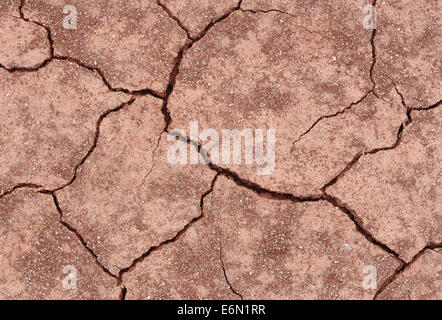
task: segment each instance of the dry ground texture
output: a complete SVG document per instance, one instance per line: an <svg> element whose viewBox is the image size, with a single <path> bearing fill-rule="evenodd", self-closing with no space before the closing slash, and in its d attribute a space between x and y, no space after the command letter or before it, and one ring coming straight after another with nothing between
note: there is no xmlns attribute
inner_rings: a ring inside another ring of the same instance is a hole
<svg viewBox="0 0 442 320"><path fill-rule="evenodd" d="M376 29L367 10L368 0L227 0L223 1L195 0L0 0L0 299L442 299L441 140L442 109L441 0L375 0ZM201 129L270 128L276 129L275 168L271 175L258 175L254 164L172 164L165 157L172 143L203 153L204 146L187 135L174 142L167 140L174 128L186 128L195 120Z"/></svg>

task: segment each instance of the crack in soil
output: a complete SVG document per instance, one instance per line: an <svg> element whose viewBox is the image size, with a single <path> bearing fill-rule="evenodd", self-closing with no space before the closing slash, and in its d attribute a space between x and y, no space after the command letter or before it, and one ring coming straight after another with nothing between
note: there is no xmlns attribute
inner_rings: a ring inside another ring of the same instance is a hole
<svg viewBox="0 0 442 320"><path fill-rule="evenodd" d="M0 65L0 67L10 72L31 72L39 70L53 60L62 60L74 63L98 74L109 89L114 92L121 92L132 94L132 99L102 114L97 121L94 142L86 155L75 168L73 177L67 184L54 190L39 190L40 193L51 195L60 217L60 222L73 233L92 256L103 271L117 280L117 285L121 285L124 273L129 272L153 252L168 244L176 241L196 222L204 217L203 205L205 197L212 192L218 176L222 175L232 180L238 185L251 190L261 196L267 198L297 202L310 202L324 200L343 211L353 222L358 232L362 234L367 240L391 254L401 262L401 266L384 282L376 293L374 299L403 272L427 249L441 248L441 244L429 244L413 257L411 261L407 263L399 257L399 254L375 238L371 233L364 229L361 218L340 200L326 193L326 189L337 182L364 154L371 154L396 148L400 142L403 130L412 122L411 115L411 110L428 110L440 106L440 101L428 107L412 109L407 108L403 96L393 82L396 92L401 98L402 104L407 110L407 120L401 124L398 130L396 142L391 146L374 149L370 151L357 153L341 172L321 189L322 194L304 197L286 193L282 193L266 189L254 182L243 179L235 172L208 163L209 168L216 172L209 190L202 195L200 201L201 214L190 221L171 238L151 247L139 257L135 259L129 267L120 270L117 276L113 274L98 261L98 256L88 246L79 232L63 220L63 214L58 202L55 192L68 186L74 182L77 176L77 172L96 148L100 130L100 126L105 117L111 113L116 112L135 101L135 96L148 94L163 100L162 112L165 120L164 132L168 133L170 124L172 120L168 106L168 100L173 91L184 54L188 50L198 41L202 39L209 30L216 24L229 17L231 13L237 10L248 12L277 12L290 15L277 9L255 11L241 9L242 0L239 1L238 5L217 19L213 20L194 38L190 37L189 32L178 18L173 15L169 9L158 0L157 4L186 32L188 40L180 50L174 62L174 66L170 74L165 96L147 88L133 92L123 88L113 88L106 79L103 72L98 68L91 67L73 58L54 55L54 49L52 36L50 28L38 22L25 18L22 10L25 0L21 0L19 8L20 18L28 22L34 23L45 29L48 35L50 58L46 59L36 67L28 68L15 67L8 69ZM370 70L370 79L373 85L372 89L368 92L358 101L332 115L323 116L315 121L312 126L297 139L294 144L311 131L315 125L323 119L331 118L343 113L366 98L371 93L379 98L375 92L376 86L373 73L376 62L376 49L374 43L377 29L373 29L372 35L370 40L373 60ZM0 198L20 188L42 188L35 184L19 184L12 189L1 194ZM220 247L220 259L225 279L232 292L242 299L242 295L235 291L228 280ZM184 137L179 137L194 146L204 156L201 152L201 145ZM126 298L127 288L122 285L120 297L121 301ZM160 134L156 147L153 153L157 150L162 134ZM376 6L376 0L374 0L372 6ZM151 170L147 175L152 171L154 163Z"/></svg>
<svg viewBox="0 0 442 320"><path fill-rule="evenodd" d="M433 250L437 248L442 248L442 243L429 243L414 256L409 262L402 265L397 269L395 271L391 276L387 278L384 282L379 288L373 298L373 300L376 300L379 295L392 283L398 278L398 276L404 272L427 250Z"/></svg>
<svg viewBox="0 0 442 320"><path fill-rule="evenodd" d="M341 172L328 183L321 188L326 200L334 205L349 216L356 226L357 230L366 237L366 239L390 253L394 255L401 263L401 265L392 276L388 278L375 295L374 299L392 282L393 282L396 277L426 249L430 249L440 247L440 245L429 244L423 249L408 263L407 263L400 257L398 253L391 249L385 244L375 238L374 235L363 228L363 222L361 218L342 201L336 197L327 194L326 190L329 186L333 185L353 167L359 160L363 156L367 154L374 154L378 152L395 149L400 143L404 129L412 122L411 112L413 109L408 108L405 103L403 96L397 88L394 82L392 81L396 92L401 98L402 103L407 111L407 120L400 125L397 134L397 138L394 144L388 147L377 148L367 152L358 152L355 156L346 166ZM431 106L418 109L421 110L429 110L441 105L441 100L439 102Z"/></svg>
<svg viewBox="0 0 442 320"><path fill-rule="evenodd" d="M315 202L323 200L329 203L340 210L348 216L350 220L354 223L357 231L366 239L373 244L392 255L399 260L402 265L406 262L400 258L399 254L377 239L368 231L363 228L363 222L356 213L345 205L341 200L326 193L326 187L321 188L322 194L304 197L291 194L272 191L262 187L256 183L243 179L236 173L228 169L221 168L211 163L208 163L209 168L217 172L217 175L221 175L234 181L238 186L242 186L264 198L278 200L288 200L296 203L303 202ZM201 145L187 137L179 136L179 139L186 142L190 145L196 148L205 160L205 155L201 150ZM363 153L358 153L355 157L352 162L349 163L343 171L348 171L361 156ZM339 176L343 174L342 172L331 181L336 182Z"/></svg>
<svg viewBox="0 0 442 320"><path fill-rule="evenodd" d="M0 190L0 199L9 194L13 193L15 190L23 188L37 189L42 187L41 185L30 183L21 183L14 186L14 187L9 190L3 191L4 190Z"/></svg>
<svg viewBox="0 0 442 320"><path fill-rule="evenodd" d="M121 289L121 291L120 295L119 300L126 300L127 288L123 285Z"/></svg>
<svg viewBox="0 0 442 320"><path fill-rule="evenodd" d="M174 20L183 31L185 31L186 34L188 39L192 41L193 40L195 40L190 36L190 32L189 31L178 17L174 15L173 14L169 8L165 5L159 0L157 0L157 5L163 9L170 18Z"/></svg>
<svg viewBox="0 0 442 320"><path fill-rule="evenodd" d="M208 24L204 30L193 40L185 44L180 50L169 78L166 94L164 97L157 94L149 89L137 91L131 91L119 88L112 88L100 69L88 66L75 59L67 57L58 57L54 55L54 49L50 28L43 25L25 18L22 11L24 0L22 0L19 9L21 18L26 21L35 23L41 26L47 30L50 45L51 57L43 62L38 68L23 68L11 70L5 69L9 72L17 72L21 71L30 72L36 71L50 62L55 59L69 61L87 69L98 73L105 84L111 91L129 93L133 95L131 99L117 107L109 110L102 114L97 121L94 141L88 152L76 166L74 170L74 174L72 178L69 182L62 186L53 190L39 190L40 193L52 195L56 207L60 215L60 222L72 232L75 234L85 248L90 252L104 272L117 279L117 286L122 283L122 275L130 270L147 257L150 253L159 249L163 246L176 241L191 225L203 217L203 202L205 197L213 191L214 185L219 174L216 174L208 191L202 195L200 203L201 214L187 223L175 236L160 243L159 245L151 247L142 255L133 261L129 267L120 270L118 276L115 276L98 261L98 256L89 248L81 235L78 231L62 220L62 212L57 199L55 192L60 190L72 184L76 179L78 170L86 161L96 148L100 132L100 126L103 120L110 114L116 112L133 103L136 99L134 95L141 95L150 94L156 97L164 100L162 109L165 119L165 125L164 132L168 132L168 128L171 121L170 113L167 108L167 104L168 98L173 90L183 55L186 50L191 48L193 44L201 39L213 25L225 19L234 11L240 7L242 0L239 1L238 6L217 19ZM127 289L123 286L120 298L125 300ZM161 138L161 133L157 142L157 146L154 151L157 149ZM42 186L31 185L37 188Z"/></svg>
<svg viewBox="0 0 442 320"><path fill-rule="evenodd" d="M179 71L180 66L185 52L191 48L195 43L202 39L213 26L229 17L234 11L239 10L242 2L242 0L240 0L237 6L233 8L228 11L223 15L217 19L213 20L194 38L190 38L191 40L187 41L179 51L177 56L175 60L174 66L170 74L169 78L169 82L167 86L166 92L163 103L163 106L161 110L164 116L165 122L165 126L164 131L169 133L169 127L172 120L168 106L168 100L173 91Z"/></svg>
<svg viewBox="0 0 442 320"><path fill-rule="evenodd" d="M54 43L51 31L49 27L39 22L31 20L25 17L23 12L23 8L25 0L21 0L20 4L19 9L20 18L27 22L35 24L45 29L47 33L47 37L49 42L49 57L35 67L27 67L29 68L19 67L7 68L0 64L0 68L4 69L10 73L21 72L35 72L47 65L50 61L57 60L71 62L98 74L108 89L113 92L120 92L130 94L134 96L152 95L153 96L160 99L165 99L164 95L149 88L147 88L136 90L129 90L125 88L115 88L111 86L111 85L104 75L104 72L99 68L90 66L74 58L65 56L59 56L54 53Z"/></svg>
<svg viewBox="0 0 442 320"><path fill-rule="evenodd" d="M70 181L63 185L59 187L52 190L41 190L44 192L48 192L50 193L59 191L65 188L70 185L75 181L77 177L77 173L79 169L86 161L89 157L94 151L97 146L100 133L100 128L101 124L106 117L111 114L117 112L130 105L136 100L132 97L128 102L125 102L115 108L107 110L105 113L101 114L96 123L96 128L93 142L87 153L75 167L74 170L74 174Z"/></svg>
<svg viewBox="0 0 442 320"><path fill-rule="evenodd" d="M184 136L177 132L173 132L181 141L186 143L195 148L204 160L206 164L210 169L227 178L235 182L238 186L242 186L248 189L265 198L271 199L284 200L288 200L294 202L312 202L321 200L321 194L316 195L300 196L289 193L284 193L272 190L262 187L258 184L252 181L242 178L235 172L229 169L220 167L210 161L202 147L201 143L190 139L188 136Z"/></svg>
<svg viewBox="0 0 442 320"><path fill-rule="evenodd" d="M339 174L332 179L320 189L325 192L327 188L333 185L351 169L358 162L360 158L368 154L375 154L379 152L384 151L392 150L399 146L401 141L404 130L412 123L412 119L411 112L414 110L430 110L440 106L442 104L442 100L428 107L418 108L420 109L414 109L408 108L405 104L404 100L402 100L403 105L406 109L407 120L401 123L397 131L397 137L395 142L391 146L383 147L376 148L365 152L363 151L358 152L354 157ZM402 97L402 95L397 89L395 85L395 87L396 92Z"/></svg>
<svg viewBox="0 0 442 320"><path fill-rule="evenodd" d="M397 252L390 248L385 244L380 241L370 232L363 228L363 222L361 218L357 215L355 211L351 209L342 201L336 197L332 196L328 194L324 190L323 200L327 201L347 215L350 219L355 225L358 232L362 234L368 241L382 249L392 255L399 260L401 264L405 264L405 261L401 258Z"/></svg>
<svg viewBox="0 0 442 320"><path fill-rule="evenodd" d="M161 138L164 132L165 131L162 131L159 136L157 142L155 149L152 152L152 157L151 155L152 161L152 165L149 170L144 177L142 181L138 186L139 187L140 187L145 183L146 179L151 173L152 172L155 165L156 165L155 158L155 154L159 146Z"/></svg>
<svg viewBox="0 0 442 320"><path fill-rule="evenodd" d="M151 254L152 252L160 250L164 246L173 243L180 239L184 234L193 224L197 222L204 217L204 212L203 208L204 202L205 197L212 193L219 174L216 174L213 179L211 183L210 189L203 194L200 199L200 215L199 215L191 220L181 229L172 237L163 241L157 245L151 247L145 252L140 256L138 258L134 259L130 266L127 267L120 270L118 275L119 283L123 282L122 281L122 276L136 267L137 264L141 262Z"/></svg>
<svg viewBox="0 0 442 320"><path fill-rule="evenodd" d="M286 15L292 17L296 17L292 14L278 9L266 9L268 10L258 9L253 10L251 9L245 9L239 8L240 11L247 13L251 13L255 14L260 13L269 13L274 12ZM317 31L313 31L302 25L298 23L295 25L308 33L318 35L325 40L334 42L333 41L333 39Z"/></svg>
<svg viewBox="0 0 442 320"><path fill-rule="evenodd" d="M350 105L343 109L336 112L337 113L322 116L316 120L313 124L292 143L292 147L290 152L292 153L294 149L296 143L300 141L302 137L309 133L318 123L324 119L334 118L335 117L344 113L348 110L350 110L353 106L357 105L363 101L370 93L374 93L372 89L369 91L357 101L356 102L352 102Z"/></svg>
<svg viewBox="0 0 442 320"><path fill-rule="evenodd" d="M232 293L236 295L242 300L244 300L242 294L235 290L229 281L227 275L224 263L222 257L222 252L221 243L220 245L219 253L219 257L221 264L221 265L223 272L224 278L226 282Z"/></svg>
<svg viewBox="0 0 442 320"><path fill-rule="evenodd" d="M377 60L375 42L376 31L377 32L376 26L374 26L370 40L370 42L372 50L372 64L369 71L370 79L372 83L372 90L374 95L379 98L375 91L377 85L374 79L374 70ZM377 0L373 0L372 6L376 9L376 4ZM376 12L375 15L376 17Z"/></svg>
<svg viewBox="0 0 442 320"><path fill-rule="evenodd" d="M63 213L56 196L55 192L49 191L40 191L40 193L50 195L52 196L54 203L55 206L60 216L60 223L73 233L74 233L77 238L81 243L86 250L93 256L98 266L107 274L117 280L117 285L119 285L119 279L100 263L98 257L93 250L89 247L84 239L80 233L80 232L63 220Z"/></svg>

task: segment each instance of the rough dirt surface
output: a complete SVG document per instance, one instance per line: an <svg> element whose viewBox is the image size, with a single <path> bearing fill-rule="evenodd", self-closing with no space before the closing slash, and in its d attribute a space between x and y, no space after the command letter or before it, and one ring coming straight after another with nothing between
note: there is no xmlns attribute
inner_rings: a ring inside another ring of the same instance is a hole
<svg viewBox="0 0 442 320"><path fill-rule="evenodd" d="M127 275L128 298L140 298L149 297L153 299L178 298L232 298L229 286L237 297L245 299L334 299L352 298L357 299L369 298L375 291L367 291L362 288L363 273L357 272L367 265L373 265L377 268L379 280L384 281L399 265L395 257L369 242L355 230L354 225L343 212L324 201L298 203L288 200L267 199L243 187L237 187L233 181L221 176L210 194L205 197L203 208L204 216L184 235L172 245L154 252ZM223 280L227 278L228 286Z"/></svg>
<svg viewBox="0 0 442 320"><path fill-rule="evenodd" d="M0 157L1 161L0 192L5 192L22 183L31 183L51 189L56 188L68 183L72 178L76 167L83 157L87 154L94 142L97 121L101 114L122 104L131 98L127 94L110 92L96 73L72 63L58 60L53 60L43 67L33 72L24 71L10 72L0 69L1 104L0 108L2 115L0 127L1 136L0 145L1 150Z"/></svg>
<svg viewBox="0 0 442 320"><path fill-rule="evenodd" d="M2 0L2 2L0 4L0 13L4 18L7 16L13 16L18 17L20 16L19 9L20 4L20 0Z"/></svg>
<svg viewBox="0 0 442 320"><path fill-rule="evenodd" d="M60 215L50 196L34 192L28 189L23 189L0 198L0 234L1 238L0 253L0 264L1 268L0 283L0 299L57 299L61 298L70 299L109 299L117 297L119 293L116 280L102 270L74 232L65 227L60 221ZM67 290L63 285L63 279L67 274L73 272L79 276L76 282L76 289ZM76 269L68 269L72 266Z"/></svg>
<svg viewBox="0 0 442 320"><path fill-rule="evenodd" d="M403 272L385 289L383 293L378 296L378 299L425 300L439 300L442 298L442 294L440 289L442 284L442 254L439 247L439 249L428 249L422 252L424 253L416 258L416 262Z"/></svg>
<svg viewBox="0 0 442 320"><path fill-rule="evenodd" d="M96 149L77 173L77 178L71 185L56 193L66 221L80 232L97 255L100 262L113 273L117 275L120 270L129 267L135 259L142 255L147 248L155 246L173 236L191 220L200 215L200 198L210 187L211 181L215 173L202 164L197 167L170 165L165 166L161 161L161 155L167 153L167 145L166 134L162 134L164 126L161 111L161 100L147 96L139 98L132 104L106 118L102 124Z"/></svg>
<svg viewBox="0 0 442 320"><path fill-rule="evenodd" d="M112 87L130 90L142 90L147 88L164 95L169 79L169 75L174 65L174 61L187 38L185 33L154 0L120 1L112 1L102 0L98 1L78 0L68 3L75 6L78 14L77 23L77 30L65 29L62 22L65 15L63 11L65 2L57 0L31 0L25 1L22 11L25 18L43 24L51 30L54 52L56 56L68 57L88 66L100 69Z"/></svg>
<svg viewBox="0 0 442 320"><path fill-rule="evenodd" d="M0 55L1 57L0 64L10 70L16 68L31 68L36 67L50 57L50 46L46 30L37 24L32 24L13 16L5 16L5 18L0 21L0 39L2 46L0 49Z"/></svg>
<svg viewBox="0 0 442 320"><path fill-rule="evenodd" d="M441 299L442 271L441 152L441 2L436 0L355 1L351 0L325 1L252 0L232 1L161 0L69 1L70 8L63 0L3 0L0 4L0 264L0 298L7 299ZM191 133L192 122L201 131L208 129L222 136L222 130L275 130L275 145L264 135L265 147L275 152L273 169L263 174L263 163L245 163L247 147L240 162L218 161L206 138ZM376 28L366 27L369 3L376 8ZM191 163L199 154L213 163Z"/></svg>
<svg viewBox="0 0 442 320"><path fill-rule="evenodd" d="M401 142L396 148L362 156L356 164L334 185L326 191L340 199L356 212L367 230L377 235L380 240L398 253L405 261L410 261L416 253L421 250L429 243L442 243L442 214L441 207L442 191L440 187L441 177L440 162L442 158L442 136L439 129L442 121L442 115L440 107L432 110L410 112L413 122L402 131Z"/></svg>
<svg viewBox="0 0 442 320"><path fill-rule="evenodd" d="M201 35L210 24L219 19L227 13L238 6L238 1L234 0L215 1L205 0L188 0L184 1L180 0L159 0L158 3L170 16L174 18L177 22L186 32L190 39L194 39Z"/></svg>

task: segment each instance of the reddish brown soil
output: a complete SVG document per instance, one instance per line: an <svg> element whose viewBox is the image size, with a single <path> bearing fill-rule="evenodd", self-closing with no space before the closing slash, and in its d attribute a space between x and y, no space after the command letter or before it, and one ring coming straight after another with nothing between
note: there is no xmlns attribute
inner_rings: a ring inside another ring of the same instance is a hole
<svg viewBox="0 0 442 320"><path fill-rule="evenodd" d="M364 29L366 0L313 1L269 0L218 1L174 0L71 0L77 11L77 29L64 28L63 0L1 0L0 9L0 299L442 299L441 115L442 78L440 0L372 1L376 8L376 29ZM270 175L260 175L257 164L173 164L167 158L173 143L191 153L205 152L203 141L188 135L192 120L202 129L276 129L275 166ZM170 134L175 129L185 130L180 141L172 141Z"/></svg>

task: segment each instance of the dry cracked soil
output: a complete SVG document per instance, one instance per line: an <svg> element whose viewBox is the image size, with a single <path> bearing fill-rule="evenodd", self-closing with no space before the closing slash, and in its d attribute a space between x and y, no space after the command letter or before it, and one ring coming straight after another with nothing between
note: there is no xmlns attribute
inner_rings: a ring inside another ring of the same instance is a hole
<svg viewBox="0 0 442 320"><path fill-rule="evenodd" d="M332 0L227 0L223 1L195 0L0 0L0 299L442 299L441 129L442 31L441 0ZM237 134L223 140L228 129Z"/></svg>

